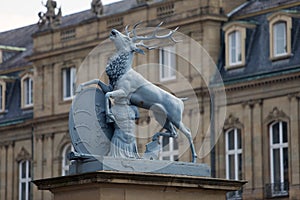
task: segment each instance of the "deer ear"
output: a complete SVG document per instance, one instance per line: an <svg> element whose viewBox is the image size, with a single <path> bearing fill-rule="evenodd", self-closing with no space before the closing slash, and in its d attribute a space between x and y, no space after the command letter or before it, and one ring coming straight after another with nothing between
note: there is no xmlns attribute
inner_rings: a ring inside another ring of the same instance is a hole
<svg viewBox="0 0 300 200"><path fill-rule="evenodd" d="M145 55L145 52L141 49L136 47L136 49L135 47L133 51L137 53L139 53L143 55Z"/></svg>

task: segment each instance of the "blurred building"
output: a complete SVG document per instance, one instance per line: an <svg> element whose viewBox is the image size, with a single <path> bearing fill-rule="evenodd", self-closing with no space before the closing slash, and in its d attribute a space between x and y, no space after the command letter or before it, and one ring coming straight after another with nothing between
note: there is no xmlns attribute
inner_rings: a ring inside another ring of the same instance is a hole
<svg viewBox="0 0 300 200"><path fill-rule="evenodd" d="M74 94L76 84L95 78L107 81L106 77L101 74L113 49L106 40L112 28L123 31L126 25L132 25L139 21L143 21L142 27L153 27L163 21L165 28L174 29L180 25L180 32L192 38L204 47L218 67L225 84L227 99L227 113L223 132L218 139L217 144L211 153L200 157L199 162L204 162L212 166L212 175L220 178L245 179L249 181L243 190L228 195L228 199L261 199L278 196L293 199L299 196L299 106L298 98L299 56L299 17L298 13L300 2L283 0L270 1L184 0L127 0L103 6L101 1L91 1L91 9L70 15L64 17L54 1L47 0L47 13L39 13L40 18L38 24L0 33L0 135L0 199L51 199L51 193L38 191L29 181L68 174L68 161L66 155L72 148L68 130L68 114ZM210 120L217 121L220 108L211 107L211 99L206 84L192 66L183 58L177 57L169 53L171 45L155 50L146 52L146 56L136 55L133 67L154 83L174 93L180 97L197 97L197 103L186 103L183 121L189 128L197 130L195 140L196 148L200 149L204 142L217 135L216 130L210 126ZM160 159L190 161L190 152L182 148L187 139L179 135L178 140L162 138L163 151ZM148 112L141 110L137 133L140 152L144 151L145 145L158 128L150 117ZM148 63L158 63L171 66L189 82L193 90L186 90L179 81L179 77L167 68L162 67L146 68L138 67ZM188 44L186 49L172 49L200 62L206 67L211 62L194 53L192 44ZM215 78L210 86L217 92L220 79ZM100 43L108 44L98 48L98 52L89 53ZM94 63L95 68L88 68L89 63ZM193 123L193 119L198 119L198 124ZM206 69L213 75L213 69Z"/></svg>

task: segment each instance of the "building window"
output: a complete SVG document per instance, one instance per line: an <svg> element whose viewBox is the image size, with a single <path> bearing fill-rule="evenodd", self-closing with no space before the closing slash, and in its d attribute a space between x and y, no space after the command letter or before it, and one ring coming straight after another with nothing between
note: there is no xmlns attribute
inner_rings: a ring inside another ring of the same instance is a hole
<svg viewBox="0 0 300 200"><path fill-rule="evenodd" d="M225 139L226 145L225 143L226 153L226 177L227 179L240 180L242 179L242 147L241 130L236 128L235 128L228 130L225 134ZM233 191L235 192L231 192L227 193L227 199L241 199L242 195L241 196L241 191Z"/></svg>
<svg viewBox="0 0 300 200"><path fill-rule="evenodd" d="M280 122L274 122L274 123L270 125L269 129L270 139L270 157L271 183L269 186L271 194L272 197L279 196L284 196L288 195L288 130L287 123L282 121L278 121Z"/></svg>
<svg viewBox="0 0 300 200"><path fill-rule="evenodd" d="M163 160L178 161L179 157L178 158L179 153L178 148L178 143L176 139L171 137L163 136L160 137L161 150L159 158L161 160Z"/></svg>
<svg viewBox="0 0 300 200"><path fill-rule="evenodd" d="M246 36L246 28L250 28L252 29L256 27L256 26L252 24L248 24L245 27L239 24L239 22L235 22L232 24L228 24L223 27L223 29L225 33L225 68L227 69L231 69L241 67L245 65L245 52L246 46L245 42Z"/></svg>
<svg viewBox="0 0 300 200"><path fill-rule="evenodd" d="M19 200L28 200L30 199L31 187L31 170L30 161L28 160L24 160L19 163Z"/></svg>
<svg viewBox="0 0 300 200"><path fill-rule="evenodd" d="M279 59L283 57L284 58L287 56L291 55L291 35L292 21L290 16L283 14L275 13L268 18L269 22L270 46L270 58L273 59Z"/></svg>
<svg viewBox="0 0 300 200"><path fill-rule="evenodd" d="M168 47L164 47L159 50L159 54L160 72L160 79L161 81L165 81L172 80L176 78L176 59L175 50L175 46L170 46Z"/></svg>
<svg viewBox="0 0 300 200"><path fill-rule="evenodd" d="M0 81L0 112L4 112L5 110L5 97L6 99L5 94L6 86L5 82Z"/></svg>
<svg viewBox="0 0 300 200"><path fill-rule="evenodd" d="M72 145L70 144L68 144L64 146L62 153L62 173L61 171L62 176L68 175L69 173L69 168L70 162L68 158L69 153L73 151L74 151L74 149Z"/></svg>
<svg viewBox="0 0 300 200"><path fill-rule="evenodd" d="M174 3L170 3L170 4L163 5L157 8L157 17L161 18L166 17L168 17L174 14L175 12L175 8Z"/></svg>
<svg viewBox="0 0 300 200"><path fill-rule="evenodd" d="M229 34L229 63L232 67L232 65L237 65L242 63L242 59L241 44L242 43L241 38L241 32L239 31L233 31L233 32Z"/></svg>
<svg viewBox="0 0 300 200"><path fill-rule="evenodd" d="M33 105L33 79L31 75L26 75L21 79L22 97L22 107L24 108L28 107L32 107Z"/></svg>
<svg viewBox="0 0 300 200"><path fill-rule="evenodd" d="M256 24L251 22L238 21L234 21L228 23L223 26L223 30L225 33L225 68L228 69L232 69L242 67L246 64L246 42L247 30L254 29L256 28Z"/></svg>
<svg viewBox="0 0 300 200"><path fill-rule="evenodd" d="M70 67L72 68L65 68L62 70L63 84L63 100L68 100L72 99L75 94L75 93L76 69L75 67Z"/></svg>
<svg viewBox="0 0 300 200"><path fill-rule="evenodd" d="M61 41L68 41L73 39L76 38L76 29L74 28L70 29L61 31L60 35L61 37Z"/></svg>

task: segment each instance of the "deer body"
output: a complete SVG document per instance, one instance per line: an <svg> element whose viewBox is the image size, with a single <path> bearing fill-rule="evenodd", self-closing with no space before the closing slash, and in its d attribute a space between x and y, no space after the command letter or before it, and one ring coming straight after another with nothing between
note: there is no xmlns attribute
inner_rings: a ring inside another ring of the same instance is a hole
<svg viewBox="0 0 300 200"><path fill-rule="evenodd" d="M144 54L144 51L137 47L140 46L150 49L141 42L136 44L135 41L152 39L169 38L174 41L172 35L177 29L171 31L168 35L162 36L157 36L156 32L149 38L136 36L135 29L137 25L135 25L133 31L129 33L126 26L127 36L114 29L111 31L110 38L114 43L117 50L115 54L110 60L106 68L106 72L109 78L110 85L108 86L98 80L93 80L80 85L80 91L82 86L97 83L105 93L106 103L106 114L113 122L115 119L109 107L109 98L120 98L125 97L134 105L145 109L152 110L155 118L161 126L165 128L167 132L163 134L172 137L177 137L177 132L175 127L181 131L188 138L192 154L192 162L196 162L197 157L192 139L191 132L186 128L182 122L182 116L184 108L183 101L175 96L156 86L147 80L139 73L132 69L132 61L135 52ZM129 37L132 32L135 35L131 38ZM158 30L159 25L156 30Z"/></svg>

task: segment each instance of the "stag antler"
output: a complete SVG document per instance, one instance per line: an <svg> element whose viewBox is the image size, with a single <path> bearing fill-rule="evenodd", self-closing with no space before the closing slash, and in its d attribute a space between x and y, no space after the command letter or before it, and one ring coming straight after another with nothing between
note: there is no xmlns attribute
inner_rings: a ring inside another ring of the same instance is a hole
<svg viewBox="0 0 300 200"><path fill-rule="evenodd" d="M177 43L177 41L173 38L173 34L180 28L178 27L177 27L173 30L171 30L168 34L162 35L158 35L159 28L160 28L163 23L164 22L159 23L151 35L147 36L138 36L136 32L136 28L143 22L137 22L133 27L132 31L130 33L128 30L128 25L125 29L128 37L132 32L133 36L132 38L131 38L133 42L140 41L137 45L142 46L148 49L154 49L151 47L147 47L142 41L146 40L159 39L165 39L169 38L171 40L175 43Z"/></svg>

